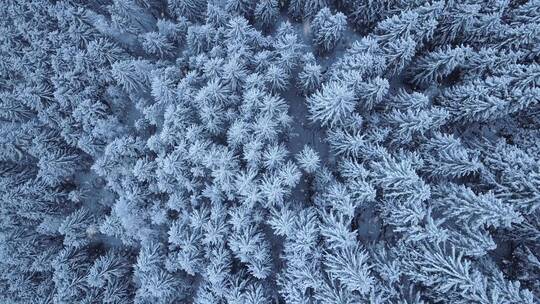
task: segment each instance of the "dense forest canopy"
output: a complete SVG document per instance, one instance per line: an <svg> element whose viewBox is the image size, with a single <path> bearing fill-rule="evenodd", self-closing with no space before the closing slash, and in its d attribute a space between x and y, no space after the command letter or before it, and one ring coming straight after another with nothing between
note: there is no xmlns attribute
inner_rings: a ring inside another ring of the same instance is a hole
<svg viewBox="0 0 540 304"><path fill-rule="evenodd" d="M109 304L232 304L481 303L539 303L540 291L540 0L384 0L3 0L0 11L0 303Z"/></svg>

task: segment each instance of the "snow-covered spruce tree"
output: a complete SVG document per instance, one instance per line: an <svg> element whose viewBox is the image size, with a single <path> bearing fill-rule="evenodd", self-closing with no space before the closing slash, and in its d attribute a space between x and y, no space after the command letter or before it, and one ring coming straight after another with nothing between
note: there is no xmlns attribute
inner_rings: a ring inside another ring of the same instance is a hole
<svg viewBox="0 0 540 304"><path fill-rule="evenodd" d="M267 28L274 24L278 16L279 12L278 1L276 0L264 0L257 3L255 8L254 15L260 23L263 28Z"/></svg>
<svg viewBox="0 0 540 304"><path fill-rule="evenodd" d="M449 48L438 50L429 54L425 57L419 59L411 64L412 68L410 75L412 75L412 81L417 84L431 84L436 81L439 81L450 74L458 67L464 63L470 49L463 46L452 49Z"/></svg>
<svg viewBox="0 0 540 304"><path fill-rule="evenodd" d="M307 62L303 67L302 71L298 75L298 85L304 94L309 94L314 93L316 89L320 86L323 80L322 69L319 65L312 63Z"/></svg>
<svg viewBox="0 0 540 304"><path fill-rule="evenodd" d="M171 13L173 15L177 17L181 17L181 16L189 18L191 20L196 20L201 19L204 15L206 11L208 1L204 0L168 0L168 9Z"/></svg>
<svg viewBox="0 0 540 304"><path fill-rule="evenodd" d="M303 149L296 157L298 163L301 168L308 173L312 174L316 172L320 165L320 158L317 152L313 150L314 149L309 146L305 146Z"/></svg>
<svg viewBox="0 0 540 304"><path fill-rule="evenodd" d="M352 114L357 103L357 100L353 90L342 83L336 82L332 82L327 84L323 84L322 89L319 90L307 99L310 115L310 119L314 121L320 121L322 125L335 125L341 123Z"/></svg>
<svg viewBox="0 0 540 304"><path fill-rule="evenodd" d="M329 8L322 8L315 16L312 21L313 43L318 47L321 52L328 52L334 49L337 44L339 43L343 36L347 24L346 17L343 13L332 14Z"/></svg>

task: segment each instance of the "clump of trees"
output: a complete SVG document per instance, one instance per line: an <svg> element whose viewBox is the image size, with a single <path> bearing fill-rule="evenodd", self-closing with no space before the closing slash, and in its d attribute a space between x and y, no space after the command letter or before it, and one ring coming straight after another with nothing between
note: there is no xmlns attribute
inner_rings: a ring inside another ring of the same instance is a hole
<svg viewBox="0 0 540 304"><path fill-rule="evenodd" d="M540 294L540 174L538 136L540 97L539 1L404 1L264 0L256 2L243 0L93 1L44 1L8 0L0 8L0 210L0 303L13 303L387 303L538 303Z"/></svg>

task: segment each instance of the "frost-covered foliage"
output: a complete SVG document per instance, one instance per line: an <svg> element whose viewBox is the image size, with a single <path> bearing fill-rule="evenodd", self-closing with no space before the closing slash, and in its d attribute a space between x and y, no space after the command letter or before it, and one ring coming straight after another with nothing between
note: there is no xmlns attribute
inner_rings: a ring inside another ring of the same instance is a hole
<svg viewBox="0 0 540 304"><path fill-rule="evenodd" d="M0 12L0 303L108 303L113 304L321 303L539 303L540 290L540 0L507 1L237 0L4 0Z"/></svg>
<svg viewBox="0 0 540 304"><path fill-rule="evenodd" d="M317 13L312 22L312 26L314 38L313 42L315 46L324 51L331 51L341 39L346 26L346 16L340 12L333 15L328 8L325 7Z"/></svg>

